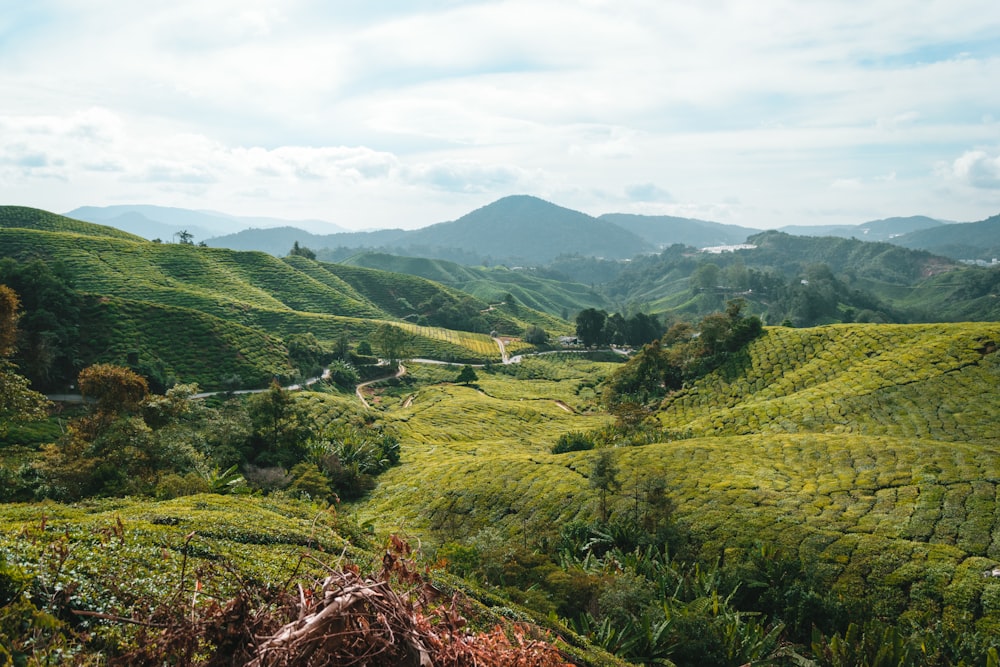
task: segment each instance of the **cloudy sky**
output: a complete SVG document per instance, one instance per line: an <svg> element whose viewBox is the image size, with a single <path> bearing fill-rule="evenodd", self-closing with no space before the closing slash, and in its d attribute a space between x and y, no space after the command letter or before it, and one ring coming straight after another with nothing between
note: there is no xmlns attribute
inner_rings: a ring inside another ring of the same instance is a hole
<svg viewBox="0 0 1000 667"><path fill-rule="evenodd" d="M0 204L22 204L63 212L78 206L142 203L291 218L319 217L349 228L416 227L455 218L507 194L530 194L595 215L608 212L664 213L766 228L790 224L855 223L888 216L924 214L950 220L975 221L1000 212L1000 8L996 0L703 0L529 0L465 2L442 0L177 0L153 3L118 0L4 0L0 23Z"/></svg>

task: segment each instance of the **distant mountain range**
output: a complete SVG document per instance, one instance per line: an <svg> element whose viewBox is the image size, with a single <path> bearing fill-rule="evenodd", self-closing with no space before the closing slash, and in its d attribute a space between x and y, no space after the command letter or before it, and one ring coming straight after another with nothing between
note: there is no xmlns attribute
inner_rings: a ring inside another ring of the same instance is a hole
<svg viewBox="0 0 1000 667"><path fill-rule="evenodd" d="M548 264L559 257L578 256L620 260L660 251L674 244L701 247L739 244L762 230L691 218L613 213L595 217L527 195L508 196L453 220L413 230L391 229L353 233L331 223L317 220L294 221L271 218L233 216L216 212L141 205L79 208L66 214L70 217L111 226L147 238L170 242L182 230L192 234L195 241L236 250L257 250L284 257L295 243L313 250L324 260L338 260L363 250L452 261L467 265L494 264L537 266ZM786 226L777 230L797 236L827 236L890 243L913 249L922 249L954 259L990 260L1000 254L1000 216L973 223L953 223L925 216L909 216L870 221L856 225Z"/></svg>
<svg viewBox="0 0 1000 667"><path fill-rule="evenodd" d="M321 220L292 220L258 216L236 216L214 211L202 211L179 208L148 205L115 205L103 207L84 206L65 213L70 218L111 226L150 240L158 239L169 243L178 232L187 231L196 242L250 228L294 227L299 229L328 234L345 231L343 227Z"/></svg>
<svg viewBox="0 0 1000 667"><path fill-rule="evenodd" d="M907 234L930 228L940 227L949 224L945 221L923 216L910 216L908 217L895 217L866 222L858 225L822 225L818 226L796 225L782 227L779 231L794 235L807 236L831 236L845 238L853 238L866 241L891 241Z"/></svg>

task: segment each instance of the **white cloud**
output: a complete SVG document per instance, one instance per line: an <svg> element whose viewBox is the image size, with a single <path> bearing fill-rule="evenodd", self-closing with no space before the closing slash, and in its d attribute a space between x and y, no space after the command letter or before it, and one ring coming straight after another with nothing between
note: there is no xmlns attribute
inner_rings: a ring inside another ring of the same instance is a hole
<svg viewBox="0 0 1000 667"><path fill-rule="evenodd" d="M988 189L1000 189L1000 153L992 155L982 150L974 150L966 152L952 163L952 174L962 182L975 188Z"/></svg>
<svg viewBox="0 0 1000 667"><path fill-rule="evenodd" d="M1000 81L1000 15L993 0L955 0L915 4L889 0L847 5L839 0L739 2L509 0L505 2L329 3L316 0L182 0L151 5L112 0L51 0L26 4L39 20L26 21L14 6L0 29L0 93L6 116L0 118L0 179L6 192L40 206L96 204L130 198L221 209L268 206L307 215L356 216L356 225L399 224L401 216L423 224L520 189L581 210L612 203L661 213L666 205L727 216L727 221L782 217L788 222L849 222L852 215L896 215L901 201L948 219L979 218L997 211L995 153L955 158L970 146L994 146ZM653 182L669 183L672 200L654 190ZM979 198L962 197L961 184L977 189Z"/></svg>

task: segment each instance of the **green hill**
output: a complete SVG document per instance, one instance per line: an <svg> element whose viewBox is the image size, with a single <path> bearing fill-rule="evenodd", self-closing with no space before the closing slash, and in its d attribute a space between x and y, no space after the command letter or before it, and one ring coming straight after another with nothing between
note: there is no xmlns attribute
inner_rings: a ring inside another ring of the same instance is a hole
<svg viewBox="0 0 1000 667"><path fill-rule="evenodd" d="M989 262L1000 255L1000 244L997 240L1000 229L1000 214L979 222L959 223L911 232L895 238L891 242L909 248L922 249L955 259L976 259Z"/></svg>
<svg viewBox="0 0 1000 667"><path fill-rule="evenodd" d="M385 230L315 236L296 229L250 230L209 240L208 245L285 254L295 241L313 249L321 259L332 259L332 250L338 248L357 248L376 249L394 254L438 258L470 264L503 263L510 265L537 265L546 263L563 254L623 259L654 249L655 245L618 225L529 196L509 196L471 212L454 221L440 223L414 230Z"/></svg>
<svg viewBox="0 0 1000 667"><path fill-rule="evenodd" d="M282 339L291 334L311 332L329 347L344 336L355 342L371 337L381 322L409 323L412 354L465 361L499 360L499 351L486 334L493 332L519 337L531 323L560 334L569 327L565 322L526 307L496 307L461 292L421 278L368 269L320 263L297 256L280 259L264 253L151 242L105 227L29 209L0 208L0 256L24 262L37 259L58 267L71 278L75 290L100 304L103 298L121 309L122 326L102 329L99 336L87 321L79 364L100 361L123 362L127 352L138 352L143 363L160 369L164 378L198 382L207 387L217 387L222 378L237 374L254 385L275 375L286 376L291 369ZM468 336L455 336L448 328L472 331ZM193 323L187 335L181 335L186 322ZM169 348L186 350L182 356Z"/></svg>
<svg viewBox="0 0 1000 667"><path fill-rule="evenodd" d="M501 302L507 294L513 295L518 302L534 309L552 314L566 316L588 308L608 308L608 303L592 287L547 277L532 269L510 269L504 266L488 267L471 267L444 260L399 256L382 253L361 253L343 260L345 264L414 275L453 287L487 302Z"/></svg>
<svg viewBox="0 0 1000 667"><path fill-rule="evenodd" d="M893 617L932 612L970 627L976 617L983 628L1000 625L1000 606L988 601L1000 593L1000 583L981 574L1000 562L1000 526L995 509L1000 475L1000 439L994 425L1000 410L999 324L924 325L842 325L809 329L773 328L722 367L664 401L656 416L663 428L663 443L613 450L623 488L614 496L613 510L627 517L638 485L652 476L665 480L679 520L704 559L743 553L761 540L795 555L829 577L829 586ZM564 374L536 366L528 396L521 384L503 375L480 375L480 393L463 387L429 385L387 412L409 442L401 467L390 470L358 512L385 527L400 525L446 541L498 530L512 540L553 538L559 526L596 517L599 496L589 483L595 452L549 453L559 434L606 424L607 417L586 416L586 380L611 369ZM576 415L559 408L557 400L574 407Z"/></svg>
<svg viewBox="0 0 1000 667"><path fill-rule="evenodd" d="M142 242L143 238L111 227L85 222L34 208L15 206L0 206L0 228L20 228L47 231L69 232L93 236L105 236Z"/></svg>
<svg viewBox="0 0 1000 667"><path fill-rule="evenodd" d="M744 298L755 312L766 314L769 322L776 323L789 318L797 327L851 320L897 322L943 319L939 313L920 307L910 294L920 283L940 274L958 275L963 269L961 264L926 251L909 249L888 243L876 243L833 237L808 237L768 231L747 238L750 247L722 253L708 253L675 244L658 255L635 258L603 289L614 302L647 304L653 312L676 312L699 316L720 308L726 299ZM932 299L935 283L930 283L923 293Z"/></svg>

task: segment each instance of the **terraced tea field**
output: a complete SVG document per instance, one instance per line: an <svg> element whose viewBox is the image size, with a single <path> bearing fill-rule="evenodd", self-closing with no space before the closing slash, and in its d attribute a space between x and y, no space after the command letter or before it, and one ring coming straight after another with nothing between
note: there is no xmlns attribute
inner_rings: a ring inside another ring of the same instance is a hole
<svg viewBox="0 0 1000 667"><path fill-rule="evenodd" d="M142 362L181 382L197 382L207 389L218 388L221 378L239 374L251 387L291 372L282 338L294 333L312 333L330 348L345 336L352 344L371 339L381 323L391 322L410 333L406 355L472 363L500 361L500 350L488 336L433 327L421 327L398 318L413 318L414 304L432 300L451 302L472 298L422 278L355 267L321 264L298 256L279 259L264 253L151 242L110 228L77 221L33 209L0 206L0 257L60 263L73 278L77 290L94 298L130 306L114 308L123 320L99 335L84 333L89 362L124 363L127 353L138 350ZM492 312L490 318L519 333L534 321L566 327L566 323L522 307L519 311L525 320L508 313ZM535 348L515 341L509 345L512 353ZM219 362L211 370L203 363L206 353ZM188 332L185 322L199 323ZM141 313L143 303L150 312ZM486 303L476 306L488 311Z"/></svg>
<svg viewBox="0 0 1000 667"><path fill-rule="evenodd" d="M670 433L690 433L687 439L613 450L622 487L615 499L615 512L629 512L630 492L652 477L666 480L679 522L709 562L766 541L813 564L835 589L859 597L889 617L940 610L947 623L980 616L982 629L1000 629L1000 577L984 576L1000 563L1000 393L999 324L901 326L845 325L802 330L775 328L749 346L745 355L666 400L657 416ZM383 528L399 524L433 540L462 539L490 527L515 540L554 536L564 522L594 518L598 500L588 481L596 452L549 453L560 433L587 430L608 422L609 418L566 412L555 401L574 404L601 368L566 365L563 379L518 380L499 374L480 373L479 390L455 385L423 386L409 403L386 406L386 414L403 435L403 465L382 475L379 488L357 510Z"/></svg>

